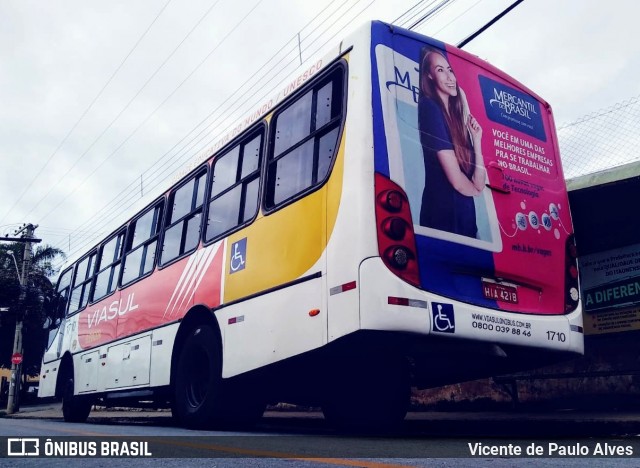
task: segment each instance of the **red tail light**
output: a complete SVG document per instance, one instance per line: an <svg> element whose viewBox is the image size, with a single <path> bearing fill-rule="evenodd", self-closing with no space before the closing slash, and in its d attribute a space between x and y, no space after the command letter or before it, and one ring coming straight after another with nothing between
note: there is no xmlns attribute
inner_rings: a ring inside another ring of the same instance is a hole
<svg viewBox="0 0 640 468"><path fill-rule="evenodd" d="M401 211L406 199L402 192L396 190L390 189L378 193L377 195L378 203L388 211L392 213L397 213Z"/></svg>
<svg viewBox="0 0 640 468"><path fill-rule="evenodd" d="M571 312L577 307L579 299L579 292L577 260L577 250L574 236L570 235L567 239L565 253L565 312Z"/></svg>
<svg viewBox="0 0 640 468"><path fill-rule="evenodd" d="M401 240L405 237L408 227L405 221L401 218L397 216L393 216L385 219L382 224L382 229L385 234L389 237L394 240Z"/></svg>
<svg viewBox="0 0 640 468"><path fill-rule="evenodd" d="M393 273L414 286L420 286L418 261L415 238L408 199L403 190L397 184L376 172L375 177L376 205L376 218L379 252L382 259L387 266Z"/></svg>

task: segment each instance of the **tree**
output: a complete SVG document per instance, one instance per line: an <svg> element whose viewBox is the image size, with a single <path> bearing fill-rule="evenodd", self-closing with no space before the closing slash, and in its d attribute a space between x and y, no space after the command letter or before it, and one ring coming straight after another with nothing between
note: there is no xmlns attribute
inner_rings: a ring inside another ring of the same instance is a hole
<svg viewBox="0 0 640 468"><path fill-rule="evenodd" d="M0 367L10 367L13 347L16 319L23 316L23 345L24 351L23 374L37 375L49 332L44 327L47 318L54 319L56 298L55 288L50 279L57 273L52 263L59 258L65 258L64 251L48 245L38 245L33 253L26 283L25 300L21 305L20 296L21 287L18 272L22 272L22 261L24 254L25 244L20 242L0 244L0 307L9 307L9 312L0 313ZM9 252L12 251L17 263L18 271Z"/></svg>

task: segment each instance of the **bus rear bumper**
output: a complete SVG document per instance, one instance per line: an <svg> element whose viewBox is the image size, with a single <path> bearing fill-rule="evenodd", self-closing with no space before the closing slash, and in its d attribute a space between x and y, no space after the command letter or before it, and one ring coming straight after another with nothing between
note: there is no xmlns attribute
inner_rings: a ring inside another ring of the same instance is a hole
<svg viewBox="0 0 640 468"><path fill-rule="evenodd" d="M436 295L417 288L405 282L391 272L379 257L371 257L361 263L359 275L360 313L360 329L368 330L407 332L451 340L462 340L488 343L510 347L537 348L564 354L584 354L584 338L580 304L574 312L564 315L544 315L522 314L484 308Z"/></svg>

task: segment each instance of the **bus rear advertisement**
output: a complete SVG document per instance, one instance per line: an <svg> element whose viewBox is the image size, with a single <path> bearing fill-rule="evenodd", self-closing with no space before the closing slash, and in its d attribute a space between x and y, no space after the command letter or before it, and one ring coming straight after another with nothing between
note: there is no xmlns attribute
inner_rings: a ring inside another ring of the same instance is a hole
<svg viewBox="0 0 640 468"><path fill-rule="evenodd" d="M177 420L187 427L215 427L256 422L267 404L283 401L321 407L328 420L345 428L390 428L405 417L412 387L431 387L535 367L584 353L575 243L550 105L516 81L478 58L432 39L380 22L369 23L344 40L304 79L290 81L286 93L228 143L62 272L57 287L60 298L59 314L43 359L39 396L61 396L66 421L85 421L94 402L110 405L149 403L172 409Z"/></svg>

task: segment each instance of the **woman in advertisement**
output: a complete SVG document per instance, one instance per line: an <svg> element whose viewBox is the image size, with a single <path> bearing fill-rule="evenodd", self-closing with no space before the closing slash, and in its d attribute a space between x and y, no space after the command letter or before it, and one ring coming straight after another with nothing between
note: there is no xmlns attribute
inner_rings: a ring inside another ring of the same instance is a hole
<svg viewBox="0 0 640 468"><path fill-rule="evenodd" d="M435 48L427 47L422 50L420 65L420 83L421 95L418 106L418 120L425 167L425 183L420 214L420 225L460 235L476 238L478 230L476 220L474 197L480 195L485 186L486 174L481 149L482 129L477 121L469 112L465 94L459 86L452 68L443 52Z"/></svg>

